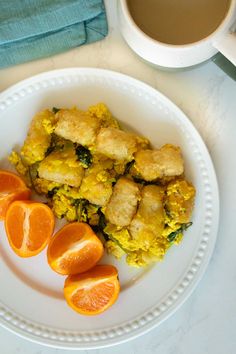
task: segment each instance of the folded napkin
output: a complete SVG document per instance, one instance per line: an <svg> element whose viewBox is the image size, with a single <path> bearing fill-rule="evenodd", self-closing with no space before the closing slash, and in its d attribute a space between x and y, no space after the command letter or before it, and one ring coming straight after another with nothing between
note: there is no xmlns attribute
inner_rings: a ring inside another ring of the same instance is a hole
<svg viewBox="0 0 236 354"><path fill-rule="evenodd" d="M99 40L105 37L108 31L106 16L103 0L0 0L0 68L1 68L36 59L50 56L54 54L68 50L68 49Z"/></svg>

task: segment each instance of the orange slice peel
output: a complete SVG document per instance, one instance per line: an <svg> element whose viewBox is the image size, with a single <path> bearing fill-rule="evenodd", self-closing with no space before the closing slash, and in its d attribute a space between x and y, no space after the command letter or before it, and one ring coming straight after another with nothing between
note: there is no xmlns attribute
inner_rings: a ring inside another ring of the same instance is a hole
<svg viewBox="0 0 236 354"><path fill-rule="evenodd" d="M14 201L9 207L6 214L5 225L6 232L10 246L17 255L21 257L31 257L40 253L47 245L53 233L55 221L52 211L48 206L42 203L30 201Z"/></svg>
<svg viewBox="0 0 236 354"><path fill-rule="evenodd" d="M25 200L29 199L31 192L27 187L23 180L17 175L11 172L3 170L0 170L0 220L4 220L6 215L7 210L11 203L16 200Z"/></svg>
<svg viewBox="0 0 236 354"><path fill-rule="evenodd" d="M73 222L62 227L53 237L49 244L47 254L48 262L51 268L56 272L63 275L75 274L84 272L91 268L99 261L102 256L104 251L102 242L100 240L95 234L89 225L85 223Z"/></svg>
<svg viewBox="0 0 236 354"><path fill-rule="evenodd" d="M120 286L118 278L118 271L113 265L97 265L85 273L68 276L65 282L64 289L64 295L68 305L77 312L81 314L90 316L102 313L113 305L117 299L120 291Z"/></svg>

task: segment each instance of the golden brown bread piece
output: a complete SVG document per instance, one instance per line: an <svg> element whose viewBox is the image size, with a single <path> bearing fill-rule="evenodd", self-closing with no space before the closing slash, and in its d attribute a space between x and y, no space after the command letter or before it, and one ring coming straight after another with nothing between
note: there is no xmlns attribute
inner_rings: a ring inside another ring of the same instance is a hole
<svg viewBox="0 0 236 354"><path fill-rule="evenodd" d="M95 141L98 131L100 127L101 123L96 117L92 116L85 112L74 109L62 109L56 114L58 121L56 125L55 133L60 136L71 141L88 147L93 145Z"/></svg>
<svg viewBox="0 0 236 354"><path fill-rule="evenodd" d="M140 243L140 247L144 248L146 243L147 249L151 245L154 239L161 236L164 226L164 216L163 199L164 193L162 187L154 185L148 185L144 186L141 192L141 200L137 212L133 218L129 228L130 233L133 239Z"/></svg>
<svg viewBox="0 0 236 354"><path fill-rule="evenodd" d="M117 182L113 189L113 192L110 201L109 201L105 210L105 215L108 221L111 223L121 227L129 225L133 217L136 212L138 201L140 198L140 193L139 186L134 182L122 176Z"/></svg>
<svg viewBox="0 0 236 354"><path fill-rule="evenodd" d="M40 164L38 169L39 177L51 181L63 184L68 184L69 186L78 187L80 186L84 173L84 169L81 165L77 159L74 148L68 148L62 151L55 151L48 155Z"/></svg>
<svg viewBox="0 0 236 354"><path fill-rule="evenodd" d="M147 181L152 181L158 178L168 177L173 176L178 176L184 173L184 167L182 155L179 147L174 146L170 144L166 144L157 150L153 150L147 149L138 151L135 155L135 164L134 166L143 179Z"/></svg>
<svg viewBox="0 0 236 354"><path fill-rule="evenodd" d="M118 161L131 161L133 157L134 152L137 151L137 141L135 135L131 134L115 128L107 127L109 128L101 128L101 129L97 136L96 143L96 151L108 157Z"/></svg>
<svg viewBox="0 0 236 354"><path fill-rule="evenodd" d="M90 203L102 206L106 205L110 198L112 193L112 182L108 172L104 170L102 165L96 164L85 170L85 175L82 181L80 188L80 193L81 197L87 199Z"/></svg>

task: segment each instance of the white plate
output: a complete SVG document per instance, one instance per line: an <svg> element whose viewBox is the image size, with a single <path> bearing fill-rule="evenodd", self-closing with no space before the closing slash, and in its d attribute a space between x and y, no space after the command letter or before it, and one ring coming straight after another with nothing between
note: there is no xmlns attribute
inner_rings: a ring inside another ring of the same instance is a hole
<svg viewBox="0 0 236 354"><path fill-rule="evenodd" d="M116 262L111 258L104 260L118 265L122 290L116 304L105 313L96 317L84 317L77 314L68 307L63 299L62 292L64 277L56 274L48 267L45 252L30 259L21 259L14 254L8 244L2 223L0 227L0 282L1 286L0 299L0 324L19 335L36 342L55 347L79 349L97 348L117 344L138 336L158 325L175 311L191 293L205 271L214 247L218 226L219 204L217 182L213 166L207 150L198 133L182 111L163 95L147 85L122 74L98 69L74 68L53 71L36 76L17 84L0 95L0 168L9 168L6 157L14 147L21 145L25 137L29 123L35 113L47 107L69 107L75 105L85 109L90 105L101 101L106 103L114 115L118 118L125 128L134 130L150 139L154 146L158 147L167 142L179 145L184 155L187 178L195 185L197 192L192 227L186 232L182 243L178 246L173 246L166 256L164 261L148 269L138 271L129 267L123 262Z"/></svg>

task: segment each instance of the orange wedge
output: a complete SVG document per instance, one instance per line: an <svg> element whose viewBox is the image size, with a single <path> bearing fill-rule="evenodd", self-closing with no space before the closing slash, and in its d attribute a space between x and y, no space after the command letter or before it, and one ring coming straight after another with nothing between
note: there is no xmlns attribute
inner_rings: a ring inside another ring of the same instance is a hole
<svg viewBox="0 0 236 354"><path fill-rule="evenodd" d="M55 223L53 214L50 208L46 204L30 201L14 201L9 207L6 214L5 223L5 227L9 243L15 253L21 257L30 257L38 254L46 247L52 235L54 228L54 223Z"/></svg>
<svg viewBox="0 0 236 354"><path fill-rule="evenodd" d="M6 215L6 212L10 204L15 200L24 200L29 199L31 193L30 189L27 188L24 182L20 177L13 173L8 171L2 170L0 170L0 220L4 219Z"/></svg>
<svg viewBox="0 0 236 354"><path fill-rule="evenodd" d="M65 282L64 289L64 296L69 306L77 312L84 315L96 315L102 313L115 303L118 297L120 289L120 286L118 278L118 271L113 265L97 265L85 273L68 276Z"/></svg>
<svg viewBox="0 0 236 354"><path fill-rule="evenodd" d="M52 269L58 273L64 275L74 274L84 272L91 268L99 261L103 254L103 246L101 241L95 234L89 225L85 223L74 222L66 225L57 232L49 243L47 255L48 257L48 262Z"/></svg>

